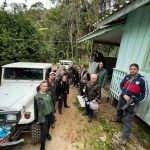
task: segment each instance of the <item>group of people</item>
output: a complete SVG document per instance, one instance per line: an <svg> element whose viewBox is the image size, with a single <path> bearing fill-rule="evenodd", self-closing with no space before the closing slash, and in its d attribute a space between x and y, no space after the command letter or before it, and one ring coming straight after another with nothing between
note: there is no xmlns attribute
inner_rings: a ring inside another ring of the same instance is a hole
<svg viewBox="0 0 150 150"><path fill-rule="evenodd" d="M37 88L37 94L35 95L34 102L35 118L35 122L39 124L40 126L41 132L41 136L40 140L41 144L40 150L45 150L45 143L46 139L51 140L52 138L50 134L49 133L49 129L50 127L54 128L55 120L55 115L54 115L56 111L56 102L58 102L58 108L59 114L62 114L62 107L64 104L64 108L70 108L67 103L67 96L69 93L69 84L67 80L67 74L66 76L64 70L62 70L56 80L56 76L55 72L50 72L49 77L47 80L48 81L42 81L40 85Z"/></svg>
<svg viewBox="0 0 150 150"><path fill-rule="evenodd" d="M129 74L125 76L121 83L119 88L121 89L121 95L120 95L117 107L117 113L115 117L113 117L111 121L119 123L123 123L123 130L121 136L120 138L119 136L119 144L122 145L126 145L127 142L131 133L131 128L133 119L135 115L135 106L145 98L145 92L146 90L144 77L143 76L139 74L139 68L138 64L134 63L129 66ZM103 88L105 84L107 74L107 70L103 67L103 63L101 62L100 61L99 66L97 69L98 74L92 74L91 77L90 81L88 81L85 87L84 93L87 97L87 101L85 102L86 110L85 114L83 115L88 115L89 122L93 121L92 120L93 114L93 110L90 106L90 102L93 101L91 102L99 101L101 97L101 88Z"/></svg>
<svg viewBox="0 0 150 150"><path fill-rule="evenodd" d="M45 150L45 144L46 138L51 141L51 137L49 133L49 127L53 125L55 121L54 113L56 112L56 103L58 100L58 108L59 114L62 114L62 109L63 103L65 108L70 108L67 103L67 96L69 93L69 85L71 84L77 87L79 93L85 98L86 96L85 107L85 111L84 116L88 116L88 122L92 122L94 111L92 107L91 109L90 103L99 103L101 98L101 90L105 85L107 77L107 71L104 67L104 62L100 61L95 74L89 74L86 68L86 65L84 65L73 67L72 65L66 70L62 69L57 77L56 76L55 72L51 72L47 81L43 81L37 89L37 94L35 97L35 115L36 113L35 120L41 124L41 146L40 150ZM144 99L145 95L145 82L142 76L138 72L140 67L136 64L131 64L129 68L130 75L125 76L120 85L120 87L122 92L119 99L117 109L117 113L116 117L112 119L112 121L119 122L123 122L123 133L120 139L120 144L125 145L130 135L131 131L131 126L135 113L135 107L140 101Z"/></svg>

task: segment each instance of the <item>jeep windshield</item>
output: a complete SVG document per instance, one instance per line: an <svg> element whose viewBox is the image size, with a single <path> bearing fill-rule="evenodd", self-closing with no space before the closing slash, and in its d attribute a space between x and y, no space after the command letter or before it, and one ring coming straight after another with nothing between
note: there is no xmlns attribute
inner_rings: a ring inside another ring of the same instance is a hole
<svg viewBox="0 0 150 150"><path fill-rule="evenodd" d="M5 68L4 73L4 79L17 80L42 80L43 78L43 69L26 68Z"/></svg>
<svg viewBox="0 0 150 150"><path fill-rule="evenodd" d="M63 62L63 65L71 65L73 63L69 62Z"/></svg>

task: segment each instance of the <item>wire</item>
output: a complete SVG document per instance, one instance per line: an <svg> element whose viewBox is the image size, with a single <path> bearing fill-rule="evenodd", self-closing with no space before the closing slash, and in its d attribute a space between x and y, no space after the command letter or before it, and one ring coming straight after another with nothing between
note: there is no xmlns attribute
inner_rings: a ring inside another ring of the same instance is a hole
<svg viewBox="0 0 150 150"><path fill-rule="evenodd" d="M10 38L0 37L0 39L10 39L16 41L38 41L38 40L24 39L20 39L18 38L19 39L15 38L8 37ZM55 42L66 43L70 43L70 41L45 41L48 42Z"/></svg>

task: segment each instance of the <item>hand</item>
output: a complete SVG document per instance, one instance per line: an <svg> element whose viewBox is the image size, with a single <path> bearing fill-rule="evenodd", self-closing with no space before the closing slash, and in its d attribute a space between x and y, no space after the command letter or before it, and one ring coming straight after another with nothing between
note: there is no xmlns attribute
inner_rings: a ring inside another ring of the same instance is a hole
<svg viewBox="0 0 150 150"><path fill-rule="evenodd" d="M85 93L85 87L83 90L83 93Z"/></svg>
<svg viewBox="0 0 150 150"><path fill-rule="evenodd" d="M127 101L131 98L127 95L124 95L123 98Z"/></svg>

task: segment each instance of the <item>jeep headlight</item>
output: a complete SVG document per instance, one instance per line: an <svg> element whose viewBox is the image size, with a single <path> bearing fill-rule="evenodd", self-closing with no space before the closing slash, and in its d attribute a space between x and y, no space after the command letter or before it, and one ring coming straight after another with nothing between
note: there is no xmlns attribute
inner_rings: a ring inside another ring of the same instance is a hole
<svg viewBox="0 0 150 150"><path fill-rule="evenodd" d="M8 114L6 117L7 120L9 121L13 121L17 120L17 116L14 114Z"/></svg>

